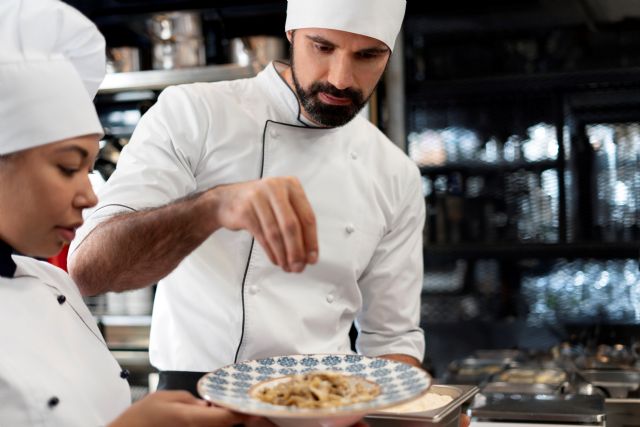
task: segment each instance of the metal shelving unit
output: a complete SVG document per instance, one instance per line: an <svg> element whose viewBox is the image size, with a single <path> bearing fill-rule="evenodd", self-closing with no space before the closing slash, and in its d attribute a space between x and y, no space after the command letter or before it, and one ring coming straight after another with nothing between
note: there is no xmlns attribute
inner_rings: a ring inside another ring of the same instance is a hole
<svg viewBox="0 0 640 427"><path fill-rule="evenodd" d="M637 85L640 68L625 68L627 69L601 70L593 70L574 72L563 72L529 75L510 75L490 77L460 79L449 81L437 81L423 82L411 88L410 97L416 97L437 98L461 95L470 96L481 95L490 97L494 94L518 94L526 92L586 89L591 90L620 88Z"/></svg>
<svg viewBox="0 0 640 427"><path fill-rule="evenodd" d="M486 175L506 173L510 173L522 170L539 172L550 169L558 168L558 160L542 160L544 161L528 162L524 161L512 162L503 162L495 164L478 162L459 163L450 163L439 166L424 166L420 167L421 175L426 176L445 175L451 173L459 173L466 176L473 175Z"/></svg>
<svg viewBox="0 0 640 427"><path fill-rule="evenodd" d="M625 147L635 147L627 130L640 123L640 68L637 61L628 65L601 62L587 54L570 64L557 51L555 56L543 53L551 34L562 40L562 32L478 33L417 36L422 30L416 25L413 32L406 32L407 47L405 79L407 151L419 166L424 182L427 217L423 253L425 268L421 319L431 341L426 357L435 365L444 366L444 362L478 348L545 347L562 339L562 322L567 319L600 324L611 322L637 325L627 290L639 279L640 221L605 229L597 219L597 206L604 200L625 197L635 201L636 186L627 183L634 170L640 181L640 156L625 156L616 147L605 166L597 143L588 134L588 126L605 126L627 138ZM543 126L549 132L541 139L557 143L557 153L522 151L521 156L506 155L507 143L523 148L526 141L535 141L534 130ZM590 46L570 30L566 33L567 51L584 53ZM620 202L611 202L604 211L618 214L609 221L616 226L622 223ZM539 49L522 56L512 47L529 44ZM566 294L572 294L577 304L567 304ZM617 190L616 185L623 180L628 191ZM455 66L466 65L465 71L455 75ZM611 190L602 192L603 180ZM617 133L612 142L618 148ZM590 42L601 41L596 34ZM583 293L575 289L584 284Z"/></svg>
<svg viewBox="0 0 640 427"><path fill-rule="evenodd" d="M105 94L131 91L154 90L161 90L168 86L200 82L211 82L225 80L232 80L252 77L256 74L250 66L242 66L234 64L224 64L193 68L169 70L153 70L123 73L108 74L105 78L99 89L99 94Z"/></svg>
<svg viewBox="0 0 640 427"><path fill-rule="evenodd" d="M586 258L595 259L626 259L640 257L640 242L609 243L595 242L579 242L577 243L537 243L503 244L497 243L481 244L431 245L426 245L424 249L425 256L452 257L470 259L489 259L496 258L512 260L528 259L532 258L541 259L555 259L559 258L570 259Z"/></svg>

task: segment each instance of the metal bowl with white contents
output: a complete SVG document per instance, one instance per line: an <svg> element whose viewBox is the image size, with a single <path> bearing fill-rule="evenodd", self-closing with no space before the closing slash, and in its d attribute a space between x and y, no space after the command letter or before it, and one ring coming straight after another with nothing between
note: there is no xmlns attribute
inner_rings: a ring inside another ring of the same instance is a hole
<svg viewBox="0 0 640 427"><path fill-rule="evenodd" d="M377 412L369 415L364 419L370 427L458 427L460 422L460 417L462 413L462 405L469 400L479 391L478 387L469 385L433 385L424 397L434 394L441 396L448 396L452 398L449 402L440 407L424 411L416 412L392 412L394 408L390 408L384 412ZM409 405L403 405L398 409L410 409Z"/></svg>

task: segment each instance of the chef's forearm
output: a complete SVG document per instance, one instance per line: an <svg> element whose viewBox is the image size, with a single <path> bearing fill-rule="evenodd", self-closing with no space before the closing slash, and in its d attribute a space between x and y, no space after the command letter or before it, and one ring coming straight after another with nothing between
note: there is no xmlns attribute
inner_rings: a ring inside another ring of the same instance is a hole
<svg viewBox="0 0 640 427"><path fill-rule="evenodd" d="M411 356L402 354L389 354L380 356L382 358L388 359L409 364L416 367L421 368L422 366L419 360Z"/></svg>
<svg viewBox="0 0 640 427"><path fill-rule="evenodd" d="M208 191L159 208L119 215L100 224L86 237L69 259L69 272L78 285L83 295L94 295L110 291L117 292L145 287L157 282L171 272L190 253L208 238L219 227L211 214L215 201Z"/></svg>

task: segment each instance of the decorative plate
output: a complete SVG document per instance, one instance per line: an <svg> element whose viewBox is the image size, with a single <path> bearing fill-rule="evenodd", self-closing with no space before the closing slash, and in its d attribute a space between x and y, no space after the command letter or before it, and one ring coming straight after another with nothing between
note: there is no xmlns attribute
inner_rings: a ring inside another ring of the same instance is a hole
<svg viewBox="0 0 640 427"><path fill-rule="evenodd" d="M238 412L267 417L279 425L287 424L276 421L281 418L297 419L300 426L302 420L307 418L320 419L351 416L356 421L362 415L409 401L426 393L431 384L431 379L425 371L406 364L385 359L349 354L311 354L307 355L293 355L251 360L223 367L202 377L198 384L198 392L205 399L215 404ZM313 371L336 371L348 375L357 375L380 386L380 394L372 400L355 404L329 408L313 409L274 405L262 401L249 395L250 390L260 383L291 375L307 373Z"/></svg>

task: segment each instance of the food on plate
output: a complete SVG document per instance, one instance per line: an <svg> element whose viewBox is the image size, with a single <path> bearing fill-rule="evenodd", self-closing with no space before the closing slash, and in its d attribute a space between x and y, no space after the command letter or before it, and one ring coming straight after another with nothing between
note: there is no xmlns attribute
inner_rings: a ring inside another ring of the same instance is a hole
<svg viewBox="0 0 640 427"><path fill-rule="evenodd" d="M382 412L403 413L410 413L428 411L442 407L453 401L453 397L447 395L443 395L436 393L430 392L418 398L403 404L382 410Z"/></svg>
<svg viewBox="0 0 640 427"><path fill-rule="evenodd" d="M330 408L370 401L380 394L380 386L357 376L346 375L335 372L310 372L305 374L295 375L284 381L278 382L271 386L267 385L257 389L252 395L262 401L275 405L314 409L323 408Z"/></svg>

